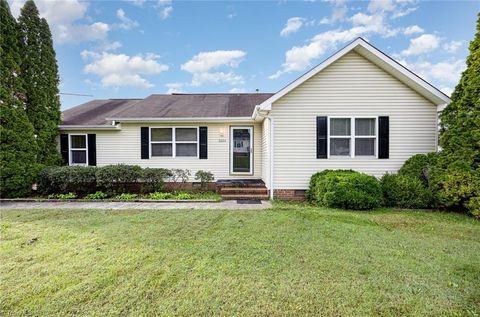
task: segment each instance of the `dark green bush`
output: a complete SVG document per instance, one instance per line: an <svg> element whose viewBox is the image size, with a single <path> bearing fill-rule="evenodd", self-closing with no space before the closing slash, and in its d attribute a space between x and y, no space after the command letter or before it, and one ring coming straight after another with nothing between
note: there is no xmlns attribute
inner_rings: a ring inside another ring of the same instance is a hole
<svg viewBox="0 0 480 317"><path fill-rule="evenodd" d="M429 180L432 170L436 164L438 159L438 153L434 152L433 153L423 154L418 154L411 157L405 162L398 172L399 175L418 179L426 186L428 186Z"/></svg>
<svg viewBox="0 0 480 317"><path fill-rule="evenodd" d="M311 187L308 191L307 197L313 202L321 206L358 210L363 210L375 208L380 206L382 202L382 192L380 184L376 178L368 175L350 170L327 170L313 175L311 181Z"/></svg>
<svg viewBox="0 0 480 317"><path fill-rule="evenodd" d="M198 170L195 175L195 179L200 181L202 189L206 189L208 183L213 181L214 179L213 173L207 171L199 170Z"/></svg>
<svg viewBox="0 0 480 317"><path fill-rule="evenodd" d="M142 180L143 182L142 191L146 193L162 191L164 187L165 179L166 179L172 176L172 172L170 170L162 168L144 168L142 171Z"/></svg>
<svg viewBox="0 0 480 317"><path fill-rule="evenodd" d="M37 181L38 191L43 194L77 192L75 193L83 194L95 191L95 175L96 169L95 167L81 166L56 166L54 167L48 167L42 170L38 175Z"/></svg>
<svg viewBox="0 0 480 317"><path fill-rule="evenodd" d="M120 164L116 165L108 165L103 167L97 168L96 175L96 179L98 188L102 189L110 193L118 194L127 192L131 188L142 178L142 167L135 165L129 165Z"/></svg>
<svg viewBox="0 0 480 317"><path fill-rule="evenodd" d="M381 185L383 193L385 205L390 207L411 208L430 208L432 201L432 194L418 178L411 178L403 175L385 174L381 180Z"/></svg>

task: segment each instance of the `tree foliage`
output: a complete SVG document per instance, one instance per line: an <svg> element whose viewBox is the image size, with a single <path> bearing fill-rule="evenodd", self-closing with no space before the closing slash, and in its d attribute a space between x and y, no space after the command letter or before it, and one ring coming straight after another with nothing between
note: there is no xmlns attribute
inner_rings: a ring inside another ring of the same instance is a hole
<svg viewBox="0 0 480 317"><path fill-rule="evenodd" d="M23 78L26 97L26 110L28 117L34 128L34 132L37 136L37 144L40 150L37 157L37 162L46 166L55 165L60 162L60 157L56 147L56 138L58 135L58 126L60 122L60 103L58 93L58 86L59 80L58 71L51 33L47 23L45 19L40 18L38 9L32 0L28 0L22 9L18 20L20 32L20 41L22 61Z"/></svg>
<svg viewBox="0 0 480 317"><path fill-rule="evenodd" d="M37 150L32 126L25 112L25 97L21 80L22 76L20 64L21 62L18 44L18 27L14 18L11 14L6 0L0 0L0 107L0 196L5 197L21 196L28 193L37 172L36 157Z"/></svg>
<svg viewBox="0 0 480 317"><path fill-rule="evenodd" d="M441 114L441 123L440 144L442 148L442 154L439 160L439 168L443 170L443 175L438 177L437 186L441 196L447 203L452 203L469 208L471 212L480 214L480 210L473 210L472 206L477 209L480 195L480 13L478 17L476 34L469 47L470 53L466 61L467 67L462 76L451 97L452 101Z"/></svg>

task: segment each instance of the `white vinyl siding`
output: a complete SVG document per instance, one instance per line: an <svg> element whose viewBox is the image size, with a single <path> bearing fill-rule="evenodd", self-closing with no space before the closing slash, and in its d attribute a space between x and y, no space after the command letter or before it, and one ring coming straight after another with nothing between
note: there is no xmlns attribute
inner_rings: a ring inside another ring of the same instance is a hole
<svg viewBox="0 0 480 317"><path fill-rule="evenodd" d="M262 174L262 143L261 139L262 127L261 123L204 123L200 122L180 123L171 123L162 124L158 123L144 123L140 124L136 123L121 123L121 130L111 131L104 131L98 130L89 133L96 133L97 162L97 166L103 166L111 164L123 164L138 165L142 167L156 167L189 169L191 172L191 177L190 181L195 181L194 176L198 170L210 171L214 174L215 180L219 179L250 178L261 178ZM208 127L208 159L200 159L196 157L166 157L146 159L141 159L140 142L140 128L149 126L154 127L181 127L204 126ZM229 148L229 136L230 126L252 126L254 135L253 156L253 175L230 175L229 170L229 159L230 155ZM66 131L64 133L70 133Z"/></svg>
<svg viewBox="0 0 480 317"><path fill-rule="evenodd" d="M275 102L269 115L274 118L274 182L273 187L277 189L306 189L311 175L318 171L326 169L353 169L379 177L385 173L397 171L408 158L415 154L432 152L436 150L436 108L432 103L398 80L363 57L354 52L350 52ZM334 157L323 159L316 159L316 116L343 117L367 117L390 116L390 159L378 159L374 157Z"/></svg>

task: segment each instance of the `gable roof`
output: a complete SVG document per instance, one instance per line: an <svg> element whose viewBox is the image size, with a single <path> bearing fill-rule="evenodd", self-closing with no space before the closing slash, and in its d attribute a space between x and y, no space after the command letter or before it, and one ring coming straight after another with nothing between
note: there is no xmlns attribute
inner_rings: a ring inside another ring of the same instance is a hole
<svg viewBox="0 0 480 317"><path fill-rule="evenodd" d="M450 103L450 98L438 89L375 47L362 38L359 37L332 55L324 61L301 76L280 90L271 97L266 100L259 105L260 109L265 110L270 110L273 103L309 79L317 74L352 50L359 54L399 80L433 103L438 106Z"/></svg>
<svg viewBox="0 0 480 317"><path fill-rule="evenodd" d="M255 106L272 96L272 93L253 93L249 94L229 93L217 93L213 94L176 94L166 95L154 94L144 99L122 99L94 100L64 111L61 127L66 128L74 126L111 127L111 121L156 121L180 119L199 119L244 118L251 118Z"/></svg>

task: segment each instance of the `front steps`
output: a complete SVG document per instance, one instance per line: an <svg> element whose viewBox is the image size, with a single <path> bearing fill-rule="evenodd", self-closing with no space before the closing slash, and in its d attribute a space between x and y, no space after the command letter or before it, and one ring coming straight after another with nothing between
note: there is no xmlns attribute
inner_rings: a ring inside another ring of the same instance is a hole
<svg viewBox="0 0 480 317"><path fill-rule="evenodd" d="M269 194L268 190L262 180L230 180L228 181L217 181L217 192L221 195L224 200L269 200Z"/></svg>

